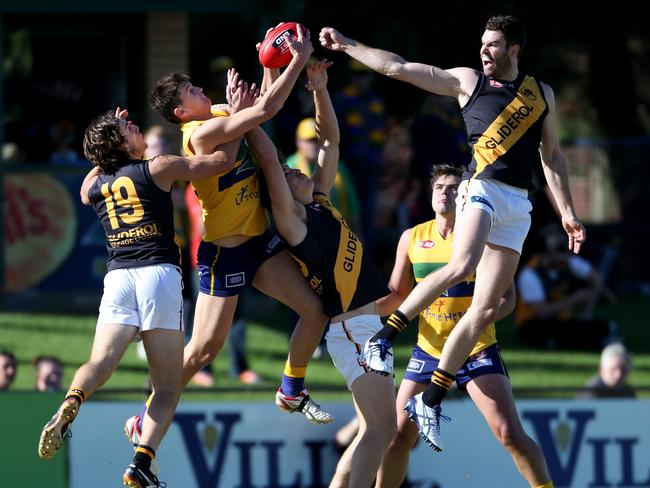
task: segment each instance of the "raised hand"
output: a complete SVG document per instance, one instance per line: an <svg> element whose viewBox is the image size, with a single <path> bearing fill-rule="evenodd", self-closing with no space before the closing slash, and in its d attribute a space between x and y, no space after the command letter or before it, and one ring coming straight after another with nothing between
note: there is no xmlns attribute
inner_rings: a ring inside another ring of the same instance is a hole
<svg viewBox="0 0 650 488"><path fill-rule="evenodd" d="M291 52L294 59L298 58L306 63L314 50L313 46L310 39L310 33L308 29L301 24L297 24L297 39L287 34L285 36L287 45Z"/></svg>
<svg viewBox="0 0 650 488"><path fill-rule="evenodd" d="M325 88L328 82L327 69L334 63L323 58L323 60L318 61L307 67L308 82L306 84L306 88L310 91L319 91Z"/></svg>
<svg viewBox="0 0 650 488"><path fill-rule="evenodd" d="M319 34L319 40L321 45L326 48L331 50L338 51L342 51L351 44L351 40L343 35L338 31L332 28L328 27L323 27Z"/></svg>
<svg viewBox="0 0 650 488"><path fill-rule="evenodd" d="M128 111L125 107L125 109L121 109L119 106L116 108L115 115L116 118L126 120L128 116Z"/></svg>

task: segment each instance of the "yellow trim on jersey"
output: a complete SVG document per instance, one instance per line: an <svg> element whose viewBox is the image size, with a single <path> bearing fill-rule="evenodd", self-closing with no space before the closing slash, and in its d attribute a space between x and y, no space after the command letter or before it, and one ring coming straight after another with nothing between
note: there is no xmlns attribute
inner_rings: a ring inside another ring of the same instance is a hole
<svg viewBox="0 0 650 488"><path fill-rule="evenodd" d="M337 219L341 225L338 248L334 270L334 274L336 287L341 299L342 313L347 312L356 292L363 259L363 248L361 243L354 232L351 230L339 211L331 203L328 197L321 195L315 195L314 200L327 207L331 212L333 217Z"/></svg>
<svg viewBox="0 0 650 488"><path fill-rule="evenodd" d="M475 173L473 177L477 177L487 166L493 163L510 149L542 115L546 107L546 103L540 91L537 83L531 76L526 76L521 84L515 97L511 102L485 131L473 146L474 158L477 164Z"/></svg>
<svg viewBox="0 0 650 488"><path fill-rule="evenodd" d="M233 235L257 236L262 234L267 228L269 224L269 218L260 201L257 173L247 149L242 146L238 155L238 160L233 168L221 174L198 180L191 180L191 184L195 191L201 205L204 228L203 240L209 242ZM184 152L189 156L194 155L194 151L190 148L190 142L193 132L206 121L191 121L181 125ZM229 116L226 112L218 110L213 106L212 112L213 116L218 117Z"/></svg>
<svg viewBox="0 0 650 488"><path fill-rule="evenodd" d="M418 346L431 356L440 358L444 344L453 329L469 307L472 299L471 291L467 291L467 296L443 296L455 290L471 289L468 287L475 278L471 277L445 292L430 305L420 313L418 327ZM409 259L412 264L415 281L420 282L426 277L426 273L447 264L451 256L453 235L445 239L439 234L434 219L411 228L411 237L409 242L408 253ZM475 354L496 342L496 333L494 323L491 323L481 335L471 354Z"/></svg>

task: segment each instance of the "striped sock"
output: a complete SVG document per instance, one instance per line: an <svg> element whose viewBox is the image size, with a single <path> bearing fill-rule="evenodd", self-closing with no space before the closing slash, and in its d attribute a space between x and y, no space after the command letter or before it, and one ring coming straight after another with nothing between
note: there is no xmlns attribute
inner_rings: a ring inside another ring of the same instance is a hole
<svg viewBox="0 0 650 488"><path fill-rule="evenodd" d="M387 320L387 324L395 329L398 333L403 331L407 327L409 320L398 308L389 316Z"/></svg>
<svg viewBox="0 0 650 488"><path fill-rule="evenodd" d="M86 396L82 389L75 387L71 387L68 391L64 399L65 400L72 398L76 399L79 403L79 405L83 404Z"/></svg>
<svg viewBox="0 0 650 488"><path fill-rule="evenodd" d="M405 329L409 322L408 318L398 309L390 315L382 329L373 336L372 340L385 339L393 342L399 333Z"/></svg>
<svg viewBox="0 0 650 488"><path fill-rule="evenodd" d="M304 381L306 374L307 366L301 367L291 366L288 359L287 360L282 378L281 387L283 393L288 396L295 397L299 395L304 388Z"/></svg>
<svg viewBox="0 0 650 488"><path fill-rule="evenodd" d="M155 457L155 450L149 446L142 444L138 444L136 448L135 454L133 458L133 464L140 468L145 470L150 471L152 461Z"/></svg>
<svg viewBox="0 0 650 488"><path fill-rule="evenodd" d="M454 380L454 376L447 372L439 368L437 368L434 372L431 379L431 383L425 391L422 397L423 401L427 406L432 407L441 403L445 395L451 386Z"/></svg>

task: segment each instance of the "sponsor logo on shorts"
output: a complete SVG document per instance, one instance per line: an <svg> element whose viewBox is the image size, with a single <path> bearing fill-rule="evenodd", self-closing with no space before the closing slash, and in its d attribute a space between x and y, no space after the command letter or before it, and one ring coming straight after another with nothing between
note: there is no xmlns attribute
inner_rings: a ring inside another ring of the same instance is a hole
<svg viewBox="0 0 650 488"><path fill-rule="evenodd" d="M357 362L360 367L365 369L367 365L363 357L364 356L358 353L356 355Z"/></svg>
<svg viewBox="0 0 650 488"><path fill-rule="evenodd" d="M429 240L420 240L422 241L418 241L418 247L428 249L432 248L436 245L435 244L433 241Z"/></svg>
<svg viewBox="0 0 650 488"><path fill-rule="evenodd" d="M424 361L413 358L411 358L409 362L407 367L407 371L418 373L420 373L424 370L425 363Z"/></svg>
<svg viewBox="0 0 650 488"><path fill-rule="evenodd" d="M489 358L483 358L485 359L480 359L473 361L467 363L467 370L470 371L477 369L481 367L492 366L492 360Z"/></svg>
<svg viewBox="0 0 650 488"><path fill-rule="evenodd" d="M492 211L496 211L495 210L493 206L488 200L483 197L479 196L471 196L469 200L473 203L480 203L488 206Z"/></svg>
<svg viewBox="0 0 650 488"><path fill-rule="evenodd" d="M281 239L277 236L273 236L269 242L267 244L266 249L266 253L268 253L272 252L275 247L281 242Z"/></svg>
<svg viewBox="0 0 650 488"><path fill-rule="evenodd" d="M227 288L232 287L236 287L241 286L245 284L245 272L238 272L240 273L225 275L225 285Z"/></svg>

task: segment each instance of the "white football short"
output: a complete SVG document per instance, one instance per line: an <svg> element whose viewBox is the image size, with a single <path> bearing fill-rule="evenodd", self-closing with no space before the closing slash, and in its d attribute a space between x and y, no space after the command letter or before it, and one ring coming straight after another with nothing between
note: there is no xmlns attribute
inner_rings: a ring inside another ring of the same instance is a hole
<svg viewBox="0 0 650 488"><path fill-rule="evenodd" d="M514 250L520 254L531 224L531 218L530 213L532 206L526 190L509 185L493 179L472 179L462 181L459 187L456 201L457 209L457 226L462 218L462 212L469 208L478 208L487 212L491 219L491 227L488 237L487 242Z"/></svg>
<svg viewBox="0 0 650 488"><path fill-rule="evenodd" d="M97 325L119 324L137 327L140 332L158 328L177 330L183 330L182 307L183 309L181 272L178 267L166 264L113 270L107 273L104 279L104 290L99 310Z"/></svg>
<svg viewBox="0 0 650 488"><path fill-rule="evenodd" d="M365 342L379 331L383 327L379 315L359 315L343 321L330 324L329 329L325 337L329 354L335 366L344 377L349 390L355 380L369 371L364 362L362 353Z"/></svg>

